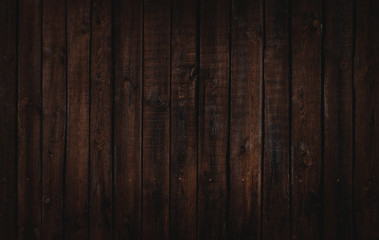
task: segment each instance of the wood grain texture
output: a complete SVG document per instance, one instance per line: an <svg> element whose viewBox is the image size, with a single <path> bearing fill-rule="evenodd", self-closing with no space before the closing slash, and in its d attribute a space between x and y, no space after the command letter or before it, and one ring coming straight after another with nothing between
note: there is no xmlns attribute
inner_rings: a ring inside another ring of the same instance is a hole
<svg viewBox="0 0 379 240"><path fill-rule="evenodd" d="M89 196L88 192L89 182L89 129L90 93L90 20L90 0L83 1L67 0L67 41L68 49L67 84L68 91L67 102L67 141L66 164L65 189L65 216L64 235L65 239L88 239L89 229L88 219L89 207Z"/></svg>
<svg viewBox="0 0 379 240"><path fill-rule="evenodd" d="M130 1L124 1L120 0L113 3L114 21L114 70L115 72L114 123L114 217L115 239L141 239L141 155L142 92L143 88L142 81L142 42L143 2L138 0Z"/></svg>
<svg viewBox="0 0 379 240"><path fill-rule="evenodd" d="M33 1L19 0L19 15L18 78L18 239L41 239L41 110L41 36L41 2L37 0Z"/></svg>
<svg viewBox="0 0 379 240"><path fill-rule="evenodd" d="M1 0L0 3L0 77L0 114L1 118L0 123L0 210L0 236L5 239L14 240L17 236L17 185L17 146L16 142L17 124L17 46L17 34L18 30L17 25L17 5L16 1L10 0Z"/></svg>
<svg viewBox="0 0 379 240"><path fill-rule="evenodd" d="M142 229L143 239L169 239L169 212L170 158L170 0L146 0L144 3L144 55L143 116L143 189L142 212Z"/></svg>
<svg viewBox="0 0 379 240"><path fill-rule="evenodd" d="M265 137L264 142L264 154L263 179L262 236L263 239L290 239L290 161L289 157L290 139L290 122L289 117L290 113L289 76L289 2L286 0L267 0L265 4L266 36L266 45L264 59L264 82L265 86L264 99L264 133Z"/></svg>
<svg viewBox="0 0 379 240"><path fill-rule="evenodd" d="M261 210L261 170L262 148L262 112L263 50L263 1L259 0L252 1L242 0L244 1L232 0L231 33L231 108L230 139L230 212L229 218L230 230L229 239L260 239Z"/></svg>
<svg viewBox="0 0 379 240"><path fill-rule="evenodd" d="M312 0L306 1L292 0L291 5L292 62L292 137L291 141L292 147L292 202L292 238L303 239L320 239L322 232L322 227L321 223L322 217L321 200L321 175L322 169L321 146L322 142L321 133L321 67L322 15L322 2L319 0Z"/></svg>
<svg viewBox="0 0 379 240"><path fill-rule="evenodd" d="M326 1L325 11L325 42L324 47L325 65L325 81L324 85L325 93L325 108L324 112L325 126L324 185L324 235L325 239L353 239L353 233L352 175L353 157L353 94L352 90L353 48L353 1L339 0Z"/></svg>
<svg viewBox="0 0 379 240"><path fill-rule="evenodd" d="M112 130L113 81L112 76L112 5L110 0L92 0L92 24L91 47L91 83L90 136L90 200L89 217L90 239L112 239L112 162L113 156L112 145L113 141Z"/></svg>
<svg viewBox="0 0 379 240"><path fill-rule="evenodd" d="M199 138L198 181L199 185L198 194L198 239L227 239L227 211L228 193L227 189L228 181L228 157L229 92L229 42L230 2L227 0L218 1L206 0L201 2L201 14L200 61L199 100Z"/></svg>
<svg viewBox="0 0 379 240"><path fill-rule="evenodd" d="M379 83L378 79L379 73L379 47L377 43L379 42L379 19L377 14L379 10L379 2L374 0L356 1L356 46L354 62L355 113L355 143L356 143L354 180L355 218L355 237L363 239L379 239L379 233L378 228L379 220L379 163L378 161L379 151Z"/></svg>
<svg viewBox="0 0 379 240"><path fill-rule="evenodd" d="M66 14L65 1L44 1L42 8L43 15L42 30L43 31L42 48L42 141L42 238L47 240L50 239L63 239L63 191L65 151L66 115L66 41L65 14Z"/></svg>
<svg viewBox="0 0 379 240"><path fill-rule="evenodd" d="M196 239L197 192L197 93L196 95L198 75L197 37L197 1L189 0L174 0L172 3L172 13L171 27L172 31L171 46L172 50L171 57L171 162L171 201L170 219L171 227L170 231L172 239Z"/></svg>

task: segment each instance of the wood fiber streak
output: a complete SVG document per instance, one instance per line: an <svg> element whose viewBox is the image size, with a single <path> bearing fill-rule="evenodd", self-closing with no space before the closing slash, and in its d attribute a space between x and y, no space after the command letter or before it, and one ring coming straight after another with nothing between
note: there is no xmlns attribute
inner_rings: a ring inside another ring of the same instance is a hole
<svg viewBox="0 0 379 240"><path fill-rule="evenodd" d="M33 1L23 0L19 0L19 15L18 78L18 181L18 239L22 240L41 239L41 110L41 24L41 2L38 0Z"/></svg>
<svg viewBox="0 0 379 240"><path fill-rule="evenodd" d="M65 218L64 233L65 239L88 239L89 227L88 219L89 207L88 191L89 183L89 129L90 95L90 17L90 0L83 1L67 0L67 41L68 49L67 84L68 91L67 102L67 141L66 164L65 189Z"/></svg>
<svg viewBox="0 0 379 240"><path fill-rule="evenodd" d="M379 2L374 0L356 1L356 46L354 62L355 113L355 128L356 158L354 175L355 223L355 237L363 239L379 239L379 233L378 228L379 220L379 163L378 159L379 153L379 83L378 79L379 73L379 20L378 16L379 6Z"/></svg>
<svg viewBox="0 0 379 240"><path fill-rule="evenodd" d="M93 0L92 5L92 25L91 48L91 82L90 139L90 210L89 217L90 239L112 239L112 138L112 110L113 98L112 59L112 7L111 0Z"/></svg>
<svg viewBox="0 0 379 240"><path fill-rule="evenodd" d="M171 239L196 239L196 229L197 165L197 98L196 94L198 75L197 50L197 10L197 1L189 0L174 0L172 3L172 19L172 31L171 46L172 50L171 59L171 146L171 217L170 219L171 225Z"/></svg>
<svg viewBox="0 0 379 240"><path fill-rule="evenodd" d="M228 178L227 174L228 148L229 82L229 36L230 4L228 0L216 1L212 0L201 1L201 12L200 61L199 100L199 148L198 171L198 239L227 239L227 212L228 190L227 192Z"/></svg>
<svg viewBox="0 0 379 240"><path fill-rule="evenodd" d="M322 22L322 0L316 0L302 1L300 0L291 0L292 26L292 112L292 166L292 238L303 239L320 239L322 212L321 206L322 200L320 195L321 185L322 160L321 155L321 60Z"/></svg>
<svg viewBox="0 0 379 240"><path fill-rule="evenodd" d="M63 239L63 191L65 148L66 108L66 44L65 13L65 1L43 1L43 18L42 60L42 158L42 238L47 240L52 239Z"/></svg>
<svg viewBox="0 0 379 240"><path fill-rule="evenodd" d="M353 162L353 109L352 74L353 64L352 60L353 48L353 1L341 0L325 1L326 14L324 54L325 58L325 108L324 112L325 126L324 188L324 219L325 239L344 239L348 240L353 238L352 170Z"/></svg>
<svg viewBox="0 0 379 240"><path fill-rule="evenodd" d="M169 239L169 213L170 157L170 0L145 0L144 5L144 67L143 128L143 176L142 229L143 239Z"/></svg>
<svg viewBox="0 0 379 240"><path fill-rule="evenodd" d="M0 90L0 114L1 118L0 123L0 210L0 236L6 239L12 240L16 239L17 227L17 211L17 167L16 163L17 159L16 139L17 119L17 88L17 22L17 3L13 0L1 0L0 3Z"/></svg>
<svg viewBox="0 0 379 240"><path fill-rule="evenodd" d="M259 0L249 1L245 0L241 1L235 0L232 2L231 41L231 101L230 150L230 218L229 216L230 232L229 239L259 239L261 218L260 214L261 202L261 170L262 148L262 91L263 63L262 59L263 49L263 1Z"/></svg>
<svg viewBox="0 0 379 240"><path fill-rule="evenodd" d="M289 2L286 0L267 0L265 4L266 26L266 46L264 60L264 82L265 86L264 113L264 130L265 139L264 145L263 186L262 239L290 239L290 179L289 177L290 169L289 149L290 145L290 127L289 112L290 108L289 95L289 28Z"/></svg>
<svg viewBox="0 0 379 240"><path fill-rule="evenodd" d="M141 149L142 97L142 16L142 1L137 0L129 1L118 0L113 3L114 21L114 69L115 73L114 106L114 206L114 223L115 239L119 240L124 239L141 239Z"/></svg>

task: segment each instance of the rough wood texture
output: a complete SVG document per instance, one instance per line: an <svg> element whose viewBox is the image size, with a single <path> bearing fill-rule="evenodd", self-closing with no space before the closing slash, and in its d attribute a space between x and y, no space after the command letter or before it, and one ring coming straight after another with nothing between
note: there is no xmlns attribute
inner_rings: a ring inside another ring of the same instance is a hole
<svg viewBox="0 0 379 240"><path fill-rule="evenodd" d="M267 0L265 5L266 29L266 46L264 58L264 82L265 86L264 99L264 137L265 135L264 146L263 184L262 239L290 239L290 233L290 158L289 154L290 142L290 119L289 121L290 109L289 80L290 76L289 71L289 5L288 0Z"/></svg>
<svg viewBox="0 0 379 240"><path fill-rule="evenodd" d="M379 19L377 14L379 10L379 1L371 0L356 1L356 46L354 62L355 113L355 151L354 190L355 229L355 237L363 239L379 239L379 233L378 228L379 220L379 163L378 161L379 151L379 83L378 79L379 73Z"/></svg>
<svg viewBox="0 0 379 240"><path fill-rule="evenodd" d="M353 157L353 95L352 91L353 47L353 1L341 0L335 0L331 1L325 1L326 5L325 20L325 41L324 45L325 67L325 107L324 114L325 124L324 191L324 235L325 239L353 239L353 233L352 175Z"/></svg>
<svg viewBox="0 0 379 240"><path fill-rule="evenodd" d="M321 133L321 53L322 27L322 4L321 0L311 0L307 1L295 0L291 1L292 60L292 137L291 141L292 147L292 220L292 238L301 239L320 239L321 233L322 214L321 204L323 199L320 195L321 191L322 154L321 147L322 142Z"/></svg>
<svg viewBox="0 0 379 240"><path fill-rule="evenodd" d="M114 217L115 239L140 239L141 235L141 155L142 91L143 87L142 80L142 35L143 9L142 1L137 0L131 1L124 1L120 0L114 2L113 10L114 12L114 56L115 85L114 94L114 209Z"/></svg>
<svg viewBox="0 0 379 240"><path fill-rule="evenodd" d="M90 239L112 239L112 160L113 156L112 145L112 117L113 93L112 64L112 9L111 0L92 0L92 24L91 47L91 89L90 130L90 200L89 218Z"/></svg>
<svg viewBox="0 0 379 240"><path fill-rule="evenodd" d="M17 126L17 44L17 3L13 0L1 0L0 3L0 90L0 114L1 118L0 123L0 210L0 236L6 239L13 240L17 237L17 155L17 146L16 142Z"/></svg>
<svg viewBox="0 0 379 240"><path fill-rule="evenodd" d="M18 78L18 211L18 239L22 240L37 239L41 239L41 110L41 45L41 2L37 0L33 1L19 0L19 15Z"/></svg>
<svg viewBox="0 0 379 240"><path fill-rule="evenodd" d="M196 239L197 193L197 97L196 93L197 89L198 72L197 39L197 1L189 0L174 0L172 3L172 11L171 66L171 191L171 216L170 220L171 226L171 239Z"/></svg>
<svg viewBox="0 0 379 240"><path fill-rule="evenodd" d="M211 0L201 1L201 13L200 64L201 70L199 84L199 138L198 181L199 185L198 194L198 239L227 239L227 229L228 175L228 165L229 158L228 154L229 112L229 26L230 4L228 0L217 1Z"/></svg>
<svg viewBox="0 0 379 240"><path fill-rule="evenodd" d="M261 171L262 149L262 112L263 50L263 1L259 0L249 1L251 0L232 0L231 30L231 112L230 135L230 212L229 220L230 228L229 239L259 239L261 219L260 217L261 205Z"/></svg>
<svg viewBox="0 0 379 240"><path fill-rule="evenodd" d="M42 145L42 238L47 240L50 239L63 239L63 191L65 148L66 118L66 41L65 14L66 14L65 1L44 1L42 10L43 16L42 62Z"/></svg>
<svg viewBox="0 0 379 240"><path fill-rule="evenodd" d="M66 162L65 191L65 212L64 239L87 239L89 231L88 215L89 209L89 175L89 124L90 102L90 26L90 1L67 0L67 41L68 49L67 84L67 139Z"/></svg>
<svg viewBox="0 0 379 240"><path fill-rule="evenodd" d="M142 231L143 239L169 239L169 196L170 174L170 68L170 0L146 0L144 4L144 56L143 117L143 184L142 217Z"/></svg>

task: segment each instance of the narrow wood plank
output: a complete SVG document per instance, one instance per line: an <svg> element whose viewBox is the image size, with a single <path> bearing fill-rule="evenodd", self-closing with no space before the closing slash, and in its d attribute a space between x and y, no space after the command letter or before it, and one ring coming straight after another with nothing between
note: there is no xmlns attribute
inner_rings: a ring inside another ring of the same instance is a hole
<svg viewBox="0 0 379 240"><path fill-rule="evenodd" d="M354 68L355 107L355 127L356 159L354 176L355 218L356 227L355 232L357 238L366 239L379 239L379 234L378 228L379 222L379 163L378 161L379 151L379 83L378 79L379 73L379 19L378 15L379 7L379 1L371 0L364 0L360 1L356 1L356 45Z"/></svg>
<svg viewBox="0 0 379 240"><path fill-rule="evenodd" d="M114 126L114 218L115 238L119 240L126 239L141 239L141 154L142 90L142 21L143 1L138 0L128 1L118 0L113 3L114 19L114 69L115 71Z"/></svg>
<svg viewBox="0 0 379 240"><path fill-rule="evenodd" d="M33 1L19 0L19 15L18 82L18 185L18 239L41 239L41 51L41 2L38 0Z"/></svg>
<svg viewBox="0 0 379 240"><path fill-rule="evenodd" d="M67 145L66 160L65 193L65 220L64 233L65 239L88 239L88 207L89 201L88 197L89 143L89 90L90 78L89 74L90 56L90 0L83 1L67 0L67 43L68 47L67 86L68 95L67 98Z"/></svg>
<svg viewBox="0 0 379 240"><path fill-rule="evenodd" d="M325 63L324 101L325 107L324 114L325 124L324 187L324 235L325 239L353 239L353 227L352 218L353 214L352 195L352 175L353 153L353 125L352 121L353 117L352 72L353 65L352 61L353 47L353 1L341 0L335 0L331 1L325 1L325 22L326 20L324 49Z"/></svg>
<svg viewBox="0 0 379 240"><path fill-rule="evenodd" d="M321 204L322 200L320 195L322 166L321 149L321 68L322 16L322 0L310 0L306 1L294 0L291 2L292 57L292 143L292 194L292 238L301 239L320 239L322 227L321 222L322 217Z"/></svg>
<svg viewBox="0 0 379 240"><path fill-rule="evenodd" d="M171 162L171 226L171 239L196 239L197 178L197 94L196 96L198 73L197 52L197 1L189 0L174 0L172 3L172 32L171 45L172 49L171 76Z"/></svg>
<svg viewBox="0 0 379 240"><path fill-rule="evenodd" d="M63 239L63 190L65 149L66 109L66 40L65 17L65 1L43 1L42 17L43 21L42 26L43 33L42 80L42 162L42 238L47 240L50 239Z"/></svg>
<svg viewBox="0 0 379 240"><path fill-rule="evenodd" d="M112 111L113 105L112 54L112 9L111 0L92 0L92 24L91 47L91 92L90 127L90 209L89 217L90 239L112 239L112 154Z"/></svg>
<svg viewBox="0 0 379 240"><path fill-rule="evenodd" d="M143 177L142 228L143 239L169 239L169 192L170 168L169 169L170 147L170 0L146 0L144 3L144 53L143 120Z"/></svg>
<svg viewBox="0 0 379 240"><path fill-rule="evenodd" d="M265 137L264 144L263 186L262 233L262 239L290 239L290 184L289 180L290 166L289 152L290 142L289 116L290 112L289 97L289 27L289 4L288 0L267 0L265 5L266 31L266 45L264 61L264 82L265 86L264 101L264 133Z"/></svg>
<svg viewBox="0 0 379 240"><path fill-rule="evenodd" d="M231 29L232 33L231 42L231 109L230 143L230 232L229 239L259 239L261 218L260 212L261 206L261 170L262 148L262 109L263 45L263 1L259 0L249 1L251 0L233 0L232 5L232 16Z"/></svg>
<svg viewBox="0 0 379 240"><path fill-rule="evenodd" d="M17 112L17 96L16 98L17 75L17 2L12 0L1 0L0 3L0 85L0 114L1 118L0 123L0 211L0 237L11 240L16 239L17 233L17 182L17 167L16 163L17 155L16 142L17 120L16 116Z"/></svg>
<svg viewBox="0 0 379 240"><path fill-rule="evenodd" d="M229 97L229 40L230 2L227 0L216 1L212 0L201 1L201 17L200 26L201 30L200 49L200 64L201 70L199 84L199 134L198 185L198 239L227 239L227 198L228 200L227 188L228 178L227 173L228 159Z"/></svg>

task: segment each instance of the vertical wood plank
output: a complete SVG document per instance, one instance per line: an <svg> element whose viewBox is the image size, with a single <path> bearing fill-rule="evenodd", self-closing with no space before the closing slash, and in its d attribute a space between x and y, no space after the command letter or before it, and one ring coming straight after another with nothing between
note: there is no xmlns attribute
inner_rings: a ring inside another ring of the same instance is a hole
<svg viewBox="0 0 379 240"><path fill-rule="evenodd" d="M65 194L65 224L64 229L65 239L88 239L88 208L89 201L88 197L89 147L89 117L90 101L89 97L90 91L90 78L89 74L90 68L90 1L67 0L67 38L68 50L67 83L68 92L67 101L67 140Z"/></svg>
<svg viewBox="0 0 379 240"><path fill-rule="evenodd" d="M41 49L41 2L38 0L33 1L19 0L19 24L18 89L18 192L18 239L41 239Z"/></svg>
<svg viewBox="0 0 379 240"><path fill-rule="evenodd" d="M143 120L143 184L142 227L143 239L169 239L169 202L170 168L169 169L170 147L170 0L146 0L144 3L144 53Z"/></svg>
<svg viewBox="0 0 379 240"><path fill-rule="evenodd" d="M325 239L353 239L353 229L352 216L353 216L352 193L353 137L352 139L353 127L353 114L352 71L353 65L352 61L353 47L353 1L341 0L335 0L331 1L325 1L325 41L324 45L325 67L324 98L325 108L324 112L325 126L324 185L324 221Z"/></svg>
<svg viewBox="0 0 379 240"><path fill-rule="evenodd" d="M292 238L301 239L320 239L321 229L321 200L320 191L322 166L321 149L321 56L322 26L322 0L316 0L302 1L300 0L292 0L291 20L292 40L292 133L291 145L292 144L292 213Z"/></svg>
<svg viewBox="0 0 379 240"><path fill-rule="evenodd" d="M196 91L197 87L198 70L197 55L197 1L189 0L174 0L172 3L172 32L171 45L172 49L171 74L171 167L171 239L196 239L197 179L197 99Z"/></svg>
<svg viewBox="0 0 379 240"><path fill-rule="evenodd" d="M228 0L217 1L211 0L205 0L201 2L201 23L200 52L200 64L201 70L199 84L199 141L198 180L199 184L198 195L198 239L227 239L227 192L228 178L227 174L228 160L228 155L229 93L229 33L230 11L230 4Z"/></svg>
<svg viewBox="0 0 379 240"><path fill-rule="evenodd" d="M42 81L42 164L42 239L63 239L62 235L63 219L63 174L65 154L66 104L66 46L65 11L65 1L43 1L42 19L43 32Z"/></svg>
<svg viewBox="0 0 379 240"><path fill-rule="evenodd" d="M142 53L143 13L143 1L138 0L128 1L118 0L113 3L114 17L114 69L115 73L114 124L114 209L115 238L119 240L124 239L141 239L141 150L142 96Z"/></svg>
<svg viewBox="0 0 379 240"><path fill-rule="evenodd" d="M113 94L112 65L112 11L111 0L93 0L92 5L92 13L91 58L91 84L90 135L90 207L89 219L90 239L112 239L112 151L112 116Z"/></svg>
<svg viewBox="0 0 379 240"><path fill-rule="evenodd" d="M0 235L5 239L11 240L16 239L17 227L17 217L16 213L17 205L17 168L16 162L17 156L16 135L17 127L16 123L17 119L17 95L16 97L17 76L17 2L13 0L1 0L0 3L0 85L0 114L1 118L0 123L0 211Z"/></svg>
<svg viewBox="0 0 379 240"><path fill-rule="evenodd" d="M355 104L355 127L356 159L354 177L355 211L356 237L363 239L379 239L379 234L378 228L379 220L379 163L378 161L379 151L379 83L378 79L379 73L379 19L378 15L379 7L379 2L374 0L363 0L361 1L356 1L356 47L354 63L354 72Z"/></svg>
<svg viewBox="0 0 379 240"><path fill-rule="evenodd" d="M263 183L262 236L263 239L290 239L290 179L289 177L290 167L289 151L290 143L290 127L289 116L290 112L289 97L289 46L289 4L288 0L267 0L265 4L266 32L266 46L264 60L264 82L265 86L264 101L264 136L265 134L264 147Z"/></svg>
<svg viewBox="0 0 379 240"><path fill-rule="evenodd" d="M261 218L260 214L261 204L261 170L262 148L262 109L263 45L263 1L259 0L250 1L244 0L233 0L232 5L232 16L231 29L232 33L231 42L231 109L230 143L230 232L229 239L259 239Z"/></svg>

